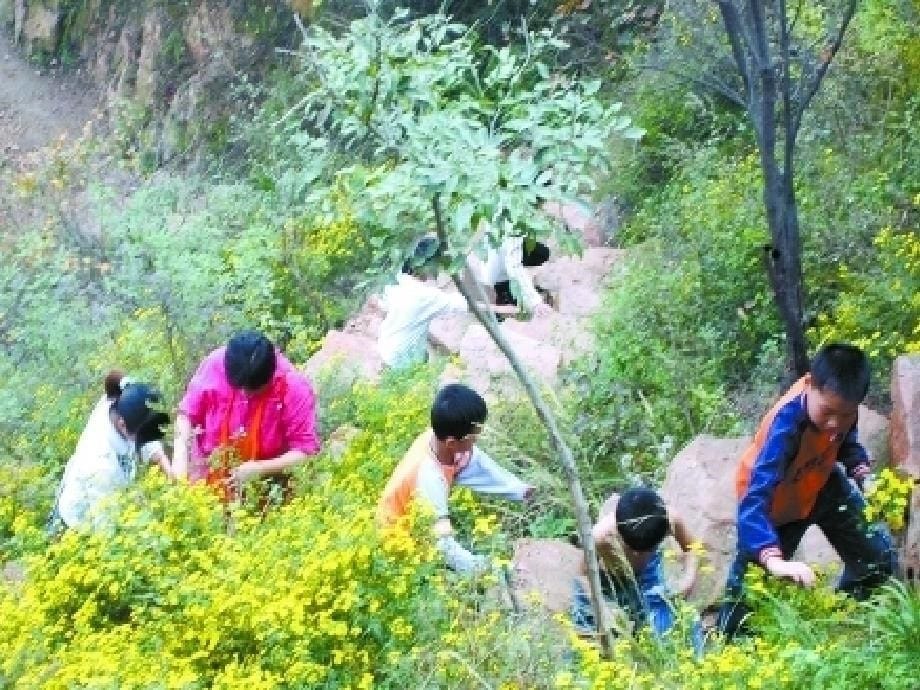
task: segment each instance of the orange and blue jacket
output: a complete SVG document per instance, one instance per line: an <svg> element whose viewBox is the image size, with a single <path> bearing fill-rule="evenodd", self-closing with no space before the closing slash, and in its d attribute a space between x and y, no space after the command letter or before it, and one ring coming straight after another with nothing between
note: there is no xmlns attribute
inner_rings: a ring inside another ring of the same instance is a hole
<svg viewBox="0 0 920 690"><path fill-rule="evenodd" d="M774 406L761 423L752 443L742 456L736 477L736 487L739 500L738 517L738 551L750 559L763 563L771 556L783 557L777 532L779 526L807 518L814 507L817 497L837 463L841 463L849 475L860 480L868 471L868 455L858 440L856 423L844 434L832 434L818 430L807 415L805 378L796 382Z"/></svg>

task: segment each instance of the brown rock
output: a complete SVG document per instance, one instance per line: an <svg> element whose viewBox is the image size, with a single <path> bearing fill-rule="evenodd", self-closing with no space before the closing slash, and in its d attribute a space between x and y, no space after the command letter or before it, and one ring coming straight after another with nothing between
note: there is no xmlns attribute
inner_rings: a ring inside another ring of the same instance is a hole
<svg viewBox="0 0 920 690"><path fill-rule="evenodd" d="M483 326L475 324L469 327L460 343L459 354L469 370L478 369L488 377L514 373L511 366L504 354L498 348ZM514 332L502 326L502 330L512 349L525 367L540 380L547 382L554 381L561 362L561 354L559 349L550 344L542 343Z"/></svg>
<svg viewBox="0 0 920 690"><path fill-rule="evenodd" d="M584 320L569 314L555 313L547 317L536 317L529 319L509 319L503 322L502 327L507 330L543 343L550 343L560 349L563 364L567 364L594 348L595 342L593 334Z"/></svg>
<svg viewBox="0 0 920 690"><path fill-rule="evenodd" d="M159 76L157 70L157 60L161 51L163 40L163 24L159 12L149 12L144 19L141 34L141 46L138 58L135 87L135 91L138 102L146 106L151 106L157 89Z"/></svg>
<svg viewBox="0 0 920 690"><path fill-rule="evenodd" d="M920 478L920 354L899 356L894 363L891 383L892 409L890 435L891 462L916 478Z"/></svg>
<svg viewBox="0 0 920 690"><path fill-rule="evenodd" d="M582 204L566 202L545 202L541 208L546 214L560 221L571 231L581 236L585 245L589 247L598 247L604 245L604 239L601 225L596 214Z"/></svg>
<svg viewBox="0 0 920 690"><path fill-rule="evenodd" d="M902 575L907 582L916 585L920 584L920 491L916 487L913 492L910 508L909 519L904 539L903 550L899 556Z"/></svg>
<svg viewBox="0 0 920 690"><path fill-rule="evenodd" d="M858 433L860 442L867 450L873 467L885 466L889 460L889 422L886 417L862 404L859 409L858 426Z"/></svg>
<svg viewBox="0 0 920 690"><path fill-rule="evenodd" d="M48 7L32 3L24 9L24 15L21 20L20 29L15 32L21 39L27 52L31 54L40 51L53 52L57 46L59 36L61 15L56 7Z"/></svg>
<svg viewBox="0 0 920 690"><path fill-rule="evenodd" d="M475 317L469 314L452 313L438 317L431 322L429 332L429 341L439 349L448 354L455 355L460 352L460 346L468 328L475 322Z"/></svg>
<svg viewBox="0 0 920 690"><path fill-rule="evenodd" d="M582 257L568 256L552 258L545 264L534 269L534 284L550 292L553 297L554 306L562 314L582 316L595 312L600 304L601 287L612 266L623 254L621 250L602 247L588 247Z"/></svg>
<svg viewBox="0 0 920 690"><path fill-rule="evenodd" d="M363 378L376 381L382 370L383 364L378 354L375 341L366 336L334 330L328 332L324 339L322 348L309 359L304 366L304 371L312 378L321 378L329 375L331 369L337 374L337 378L342 377Z"/></svg>
<svg viewBox="0 0 920 690"><path fill-rule="evenodd" d="M522 539L515 542L514 549L515 588L518 592L518 598L525 604L531 601L539 601L550 613L563 613L569 610L571 600L572 582L580 573L583 559L581 550L565 541L553 539Z"/></svg>

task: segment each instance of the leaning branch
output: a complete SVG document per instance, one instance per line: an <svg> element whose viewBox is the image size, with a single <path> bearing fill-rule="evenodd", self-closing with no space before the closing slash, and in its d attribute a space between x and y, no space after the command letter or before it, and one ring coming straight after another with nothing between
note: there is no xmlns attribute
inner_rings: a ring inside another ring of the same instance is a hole
<svg viewBox="0 0 920 690"><path fill-rule="evenodd" d="M597 630L604 653L609 656L612 647L609 630L606 623L597 554L592 533L592 523L572 453L561 434L554 416L545 403L529 373L525 369L502 332L492 313L482 308L483 299L477 298L455 271L451 271L451 278L472 312L508 360L524 388L540 419L549 433L552 444L560 459L568 482L573 501L579 535L582 544L587 567L589 584ZM449 252L448 237L443 220L439 195L435 194L432 201L438 238L445 253Z"/></svg>

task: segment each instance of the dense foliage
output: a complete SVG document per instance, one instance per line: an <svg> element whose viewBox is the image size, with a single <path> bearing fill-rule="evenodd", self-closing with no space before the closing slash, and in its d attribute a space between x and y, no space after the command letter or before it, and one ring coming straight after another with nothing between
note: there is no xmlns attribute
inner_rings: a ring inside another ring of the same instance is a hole
<svg viewBox="0 0 920 690"><path fill-rule="evenodd" d="M29 171L0 170L0 208L13 209L23 231L0 234L0 558L25 568L0 587L0 686L21 688L464 687L526 688L913 687L920 613L917 592L896 584L864 603L754 580L756 636L729 646L712 636L702 659L694 657L681 638L620 640L608 661L584 641L569 641L559 621L509 615L493 588L447 578L422 540L378 534L370 516L388 472L423 424L438 372L426 368L371 386L342 389L321 380L322 426L328 450L299 473L296 501L263 520L243 509L228 517L210 494L148 477L111 506L117 525L108 535L68 535L51 545L42 530L58 478L108 368L116 364L158 383L174 404L198 358L242 325L261 327L301 363L403 256L408 240L432 225L431 196L444 201L453 240L462 240L484 217L500 231L572 238L533 210L546 198L614 194L624 218L613 237L629 254L617 268L596 323L597 351L569 371L554 400L596 500L627 480L658 479L676 450L698 433L732 434L752 425L777 391L784 343L758 256L766 235L754 147L742 114L722 99L657 71L645 72L647 39L666 57L681 59L679 34L651 35L660 3L530 3L534 32L508 30L514 4L457 3L497 46L457 23L423 13L355 18L351 3L328 3L322 25L266 84L241 83L235 93L258 110L235 115L226 156L212 159L207 176L162 169L132 148L136 132L123 132L117 175L93 138L47 150L43 164ZM920 68L916 3L900 0L867 1L803 130L798 164L811 341L851 340L867 348L874 365L873 401L886 404L888 370L895 355L920 351L920 185L916 166ZM572 525L562 479L531 410L512 400L493 406L484 444L496 457L512 461L541 487L542 497L528 510L481 504L463 491L455 496L459 531L502 558L515 536L564 536ZM872 514L902 520L908 487L887 476L873 497ZM548 26L565 26L582 41L562 44ZM571 123L578 136L558 137L560 120ZM618 24L587 25L608 11ZM566 71L570 59L596 78Z"/></svg>

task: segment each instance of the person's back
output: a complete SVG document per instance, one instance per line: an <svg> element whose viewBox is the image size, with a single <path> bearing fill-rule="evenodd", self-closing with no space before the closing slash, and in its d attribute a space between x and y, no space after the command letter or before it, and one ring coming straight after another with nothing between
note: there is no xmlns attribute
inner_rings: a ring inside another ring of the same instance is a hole
<svg viewBox="0 0 920 690"><path fill-rule="evenodd" d="M675 616L665 584L662 566L661 544L668 535L673 536L684 553L684 573L676 593L685 596L694 587L697 571L697 557L692 547L693 539L682 518L669 509L656 491L644 487L633 487L620 494L614 494L604 503L598 522L591 531L595 541L605 594L628 614L637 628L648 623L656 635L662 635L674 626ZM590 635L595 627L593 613L584 583L578 578L573 584L572 618L577 630ZM699 630L694 628L694 646L699 647Z"/></svg>
<svg viewBox="0 0 920 690"><path fill-rule="evenodd" d="M385 288L378 304L386 312L378 337L378 350L384 364L391 368L402 368L426 361L429 328L432 321L440 315L453 312L462 313L467 311L467 304L461 294L444 292L434 285L426 283L425 279L437 274L435 260L438 254L439 244L436 238L426 236L417 243L412 255L404 264L394 284Z"/></svg>
<svg viewBox="0 0 920 690"><path fill-rule="evenodd" d="M125 381L124 391L107 389L106 394L97 402L79 439L73 454L66 464L55 505L56 514L67 527L82 527L93 518L93 511L105 498L134 481L137 475L139 459L144 462L156 461L169 467L161 441L162 433L159 428L167 419L165 414L152 410L149 405L159 401L159 395L147 385ZM143 443L137 442L142 435Z"/></svg>

